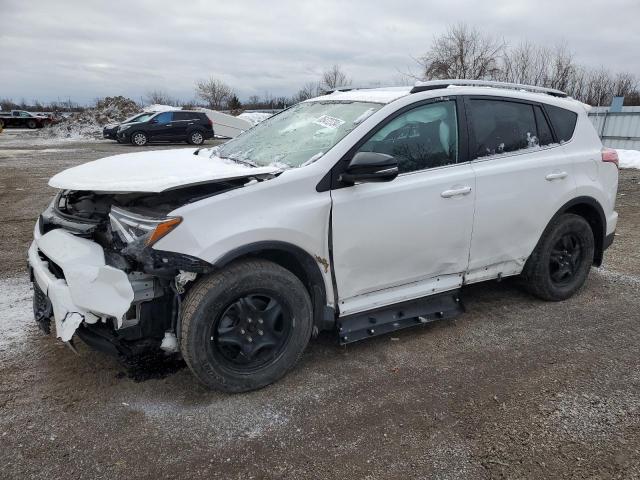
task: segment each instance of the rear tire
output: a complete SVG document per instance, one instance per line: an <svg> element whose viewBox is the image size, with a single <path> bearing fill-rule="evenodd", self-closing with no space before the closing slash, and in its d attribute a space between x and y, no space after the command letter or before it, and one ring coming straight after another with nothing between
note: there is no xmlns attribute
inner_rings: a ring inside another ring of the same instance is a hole
<svg viewBox="0 0 640 480"><path fill-rule="evenodd" d="M148 142L148 136L143 132L139 131L131 134L130 139L131 143L135 146L145 146Z"/></svg>
<svg viewBox="0 0 640 480"><path fill-rule="evenodd" d="M202 131L198 130L193 130L195 131L190 132L187 140L189 144L196 145L202 145L204 142L204 135Z"/></svg>
<svg viewBox="0 0 640 480"><path fill-rule="evenodd" d="M186 362L196 377L207 387L228 392L242 392L261 388L278 380L294 367L300 358L311 336L313 323L312 307L308 292L300 280L288 270L272 262L261 260L247 260L232 264L223 270L200 279L189 292L184 300L181 318L181 352Z"/></svg>
<svg viewBox="0 0 640 480"><path fill-rule="evenodd" d="M546 230L535 249L525 265L523 276L527 290L539 298L549 301L559 301L569 298L582 287L587 277L593 262L595 248L593 232L589 224L583 217L573 214L562 214Z"/></svg>

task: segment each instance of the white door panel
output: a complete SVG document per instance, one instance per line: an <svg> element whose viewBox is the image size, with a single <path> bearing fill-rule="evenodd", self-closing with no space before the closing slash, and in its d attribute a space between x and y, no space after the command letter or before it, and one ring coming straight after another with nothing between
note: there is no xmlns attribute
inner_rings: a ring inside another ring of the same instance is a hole
<svg viewBox="0 0 640 480"><path fill-rule="evenodd" d="M332 191L333 257L341 314L346 314L454 288L461 283L460 277L467 267L474 207L475 183L473 170L469 164L459 164L401 175L391 182L361 184ZM405 284L407 288L396 288Z"/></svg>
<svg viewBox="0 0 640 480"><path fill-rule="evenodd" d="M476 176L476 204L469 265L468 283L494 277L501 273L507 275L519 273L551 218L566 200L572 197L576 189L572 163L560 145L531 151L527 150L510 155L488 157L471 163ZM490 267L501 263L499 272Z"/></svg>

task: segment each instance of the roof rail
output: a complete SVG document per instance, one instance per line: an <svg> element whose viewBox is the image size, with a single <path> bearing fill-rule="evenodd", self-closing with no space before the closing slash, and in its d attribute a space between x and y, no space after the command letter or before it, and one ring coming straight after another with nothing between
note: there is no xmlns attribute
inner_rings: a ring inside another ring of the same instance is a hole
<svg viewBox="0 0 640 480"><path fill-rule="evenodd" d="M416 82L410 93L414 93L431 90L446 88L450 86L476 86L497 88L521 90L538 93L544 93L555 97L564 98L568 97L567 93L555 89L521 84L494 81L480 80L451 79L440 80L420 81Z"/></svg>

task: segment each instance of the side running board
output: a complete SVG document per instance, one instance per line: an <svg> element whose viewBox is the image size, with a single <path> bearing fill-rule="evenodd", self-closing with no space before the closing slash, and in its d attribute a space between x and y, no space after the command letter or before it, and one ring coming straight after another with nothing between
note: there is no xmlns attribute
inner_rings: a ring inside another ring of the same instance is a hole
<svg viewBox="0 0 640 480"><path fill-rule="evenodd" d="M465 311L460 298L460 290L456 290L409 301L394 305L380 308L372 311L355 314L339 318L337 323L340 344L346 344L356 342L371 337L414 326L426 324L437 320L454 318Z"/></svg>

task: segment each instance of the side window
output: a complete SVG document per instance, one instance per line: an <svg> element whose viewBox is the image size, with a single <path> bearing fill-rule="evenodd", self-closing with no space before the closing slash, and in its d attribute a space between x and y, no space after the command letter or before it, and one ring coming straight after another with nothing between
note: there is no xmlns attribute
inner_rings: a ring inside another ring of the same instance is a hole
<svg viewBox="0 0 640 480"><path fill-rule="evenodd" d="M516 151L539 145L533 106L529 104L498 100L472 99L470 103L471 122L473 129L472 135L475 146L474 158Z"/></svg>
<svg viewBox="0 0 640 480"><path fill-rule="evenodd" d="M416 171L456 163L458 156L458 141L456 109L455 101L451 100L429 104L415 108L399 115L381 128L358 151L384 153L394 156L398 160L400 173Z"/></svg>
<svg viewBox="0 0 640 480"><path fill-rule="evenodd" d="M552 124L559 141L566 141L570 140L574 132L577 120L577 113L558 107L549 105L545 105L545 109L549 115Z"/></svg>
<svg viewBox="0 0 640 480"><path fill-rule="evenodd" d="M157 122L161 124L165 124L171 122L173 117L173 112L164 112L159 114L154 118L158 121Z"/></svg>
<svg viewBox="0 0 640 480"><path fill-rule="evenodd" d="M184 121L189 120L198 120L199 118L199 114L194 112L173 112L173 120L180 120Z"/></svg>
<svg viewBox="0 0 640 480"><path fill-rule="evenodd" d="M542 146L548 145L553 143L553 136L549 125L540 106L534 106L535 116L538 135L539 143Z"/></svg>

